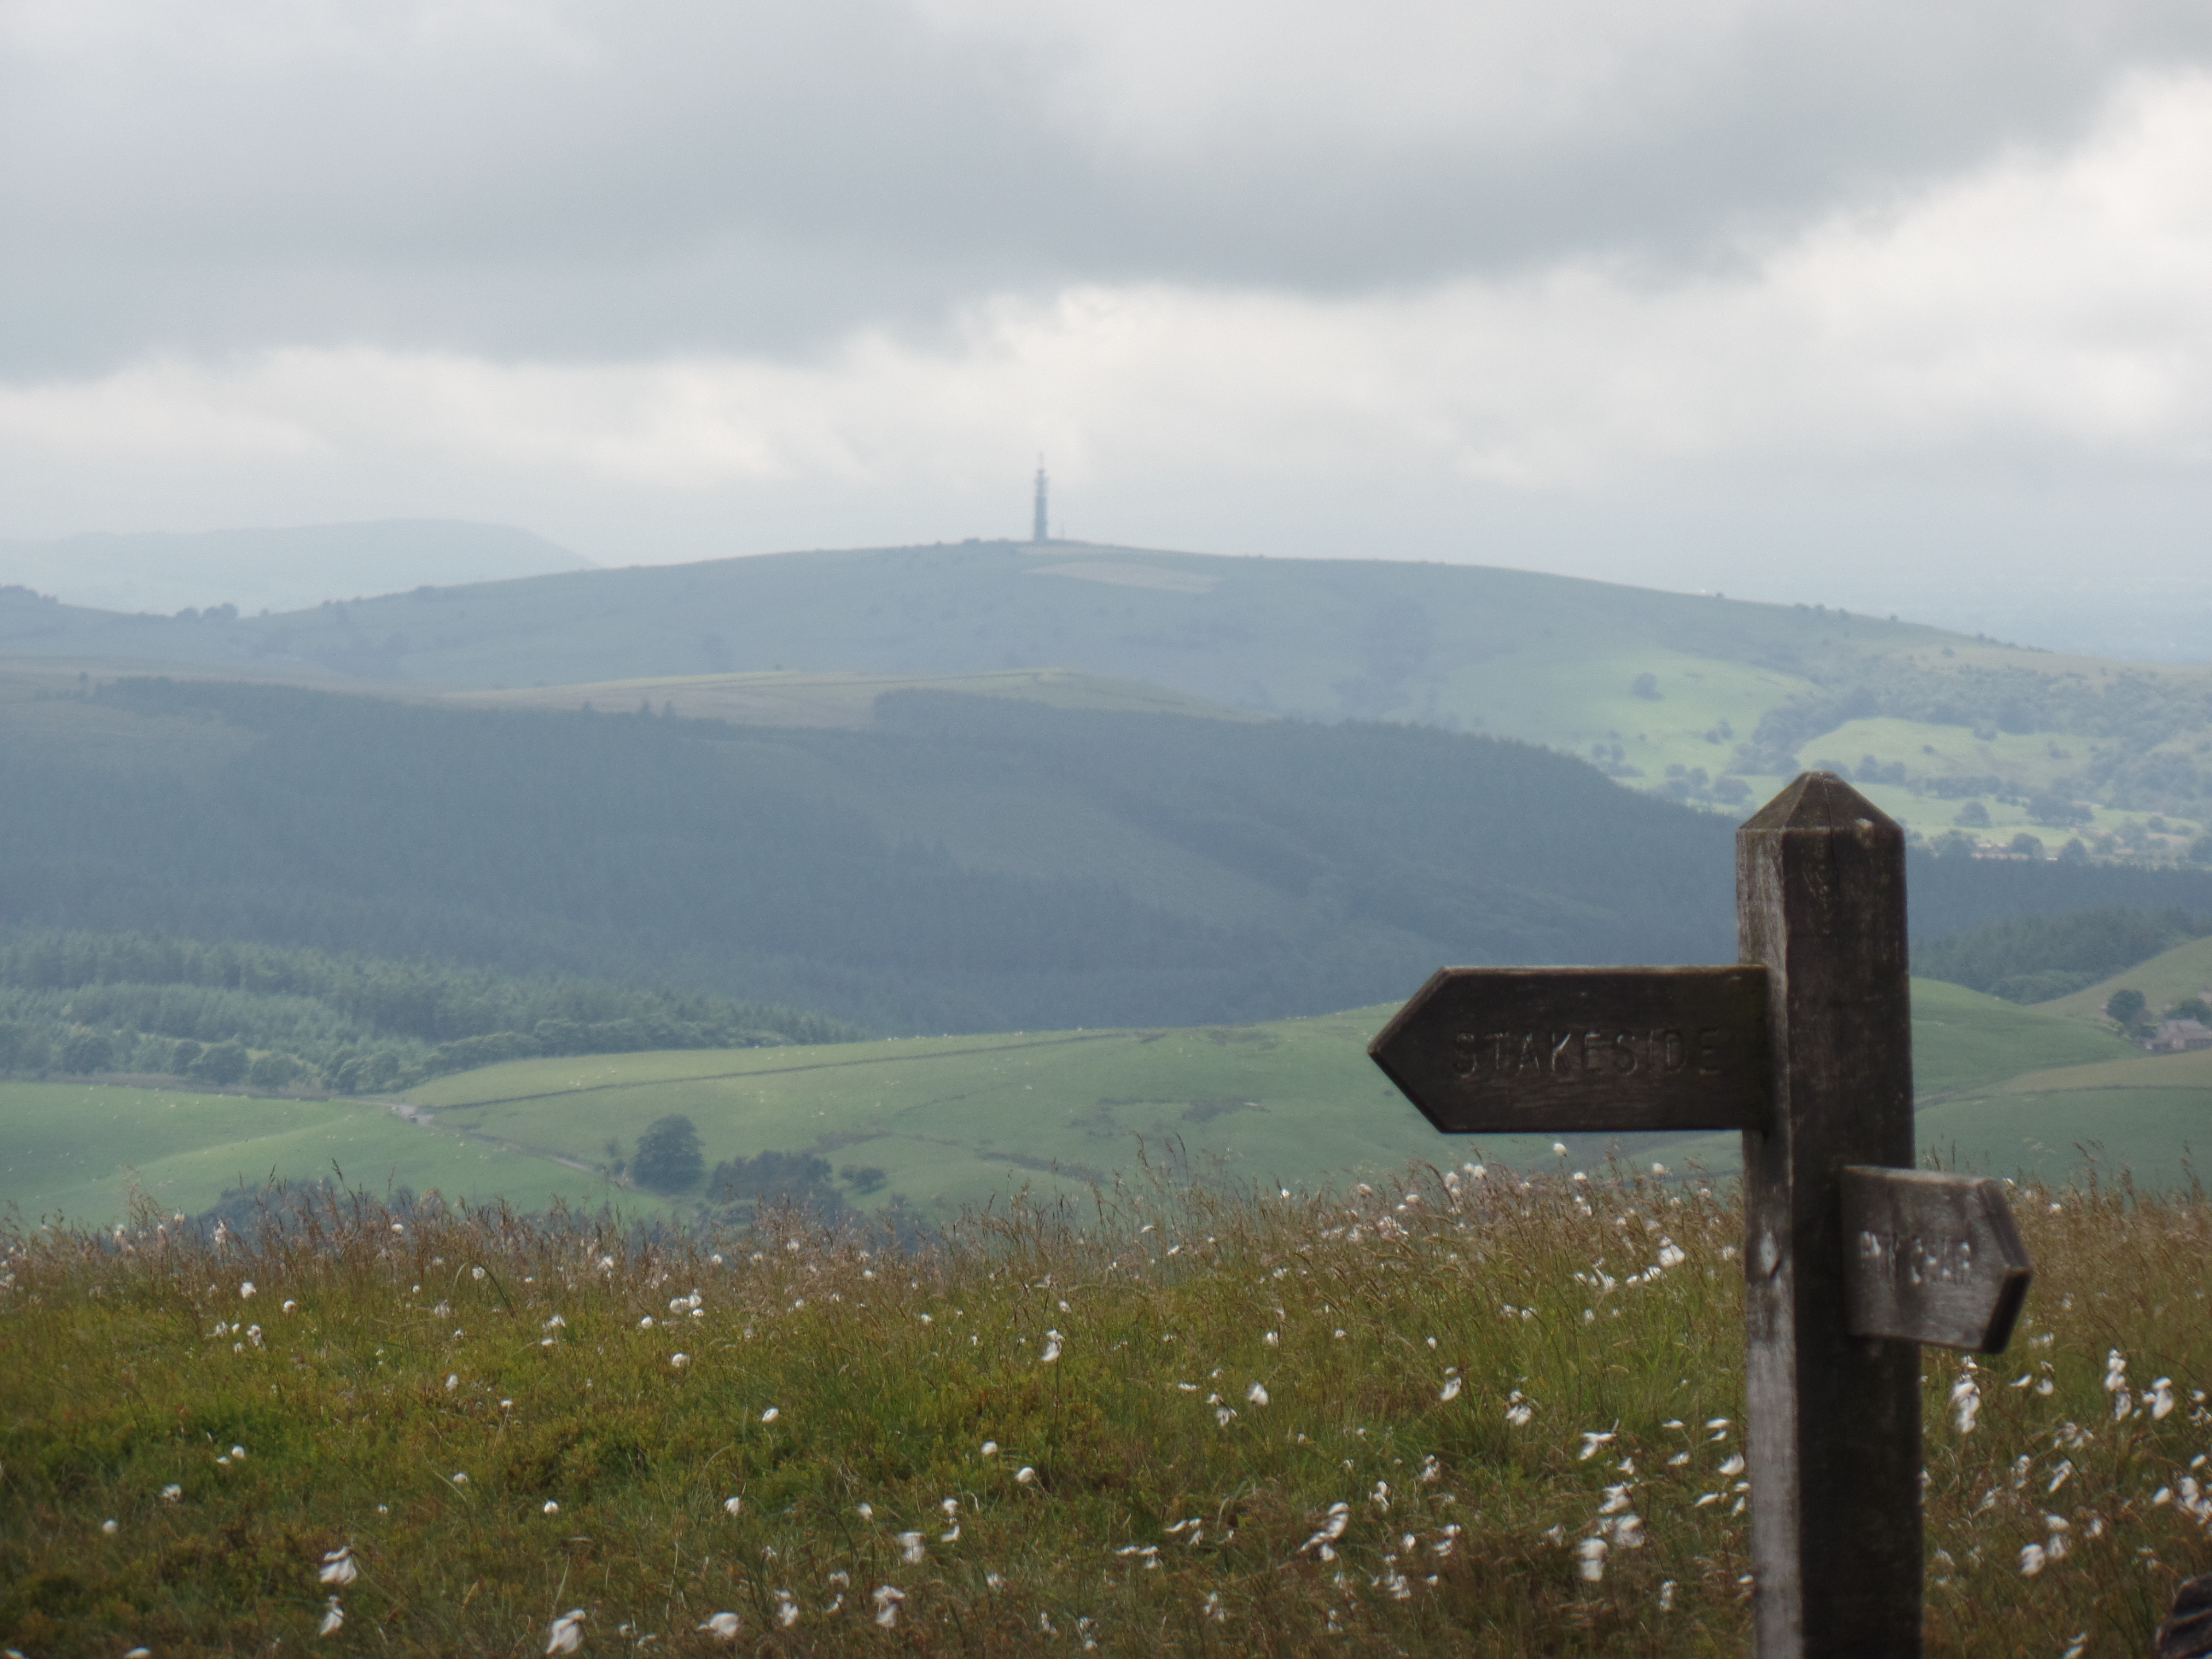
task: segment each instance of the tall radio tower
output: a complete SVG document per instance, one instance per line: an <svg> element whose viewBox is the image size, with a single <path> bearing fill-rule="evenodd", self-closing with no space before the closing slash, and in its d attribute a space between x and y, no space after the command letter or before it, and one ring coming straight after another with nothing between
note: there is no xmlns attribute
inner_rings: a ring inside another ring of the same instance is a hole
<svg viewBox="0 0 2212 1659"><path fill-rule="evenodd" d="M1032 543L1042 544L1049 541L1048 502L1048 487L1047 473L1041 457L1036 477Z"/></svg>

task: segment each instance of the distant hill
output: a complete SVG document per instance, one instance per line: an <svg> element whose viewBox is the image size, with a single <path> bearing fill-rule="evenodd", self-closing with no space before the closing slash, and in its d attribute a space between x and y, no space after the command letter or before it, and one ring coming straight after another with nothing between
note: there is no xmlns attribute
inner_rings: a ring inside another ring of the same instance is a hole
<svg viewBox="0 0 2212 1659"><path fill-rule="evenodd" d="M1369 1003L1405 991L1443 961L1709 959L1730 950L1729 829L1717 819L1618 789L1583 763L1529 746L1400 726L1340 726L1054 708L1026 702L908 690L880 697L868 730L756 728L652 714L465 709L268 686L143 680L1 703L0 915L16 925L236 939L691 989L808 1009L889 1033L1263 1018Z"/></svg>
<svg viewBox="0 0 2212 1659"><path fill-rule="evenodd" d="M206 671L340 679L381 688L493 691L772 673L941 676L1051 668L1158 686L1246 713L1323 720L1388 720L1516 738L1581 756L1633 787L1726 808L1765 797L1803 764L1842 770L1887 810L1931 838L1952 830L1995 850L2027 836L2049 856L2080 834L2099 852L2148 860L2199 852L2212 807L2212 668L2133 665L2031 651L1894 620L1651 590L1479 566L1231 557L1066 543L973 542L950 545L809 552L446 586L269 617L190 622L123 618L0 596L0 653L19 664L163 663Z"/></svg>
<svg viewBox="0 0 2212 1659"><path fill-rule="evenodd" d="M2126 987L2143 993L2149 1013L2154 1017L2185 999L2206 997L2212 989L2212 937L2187 938L2155 955L2127 965L2089 984L2043 1005L2046 1011L2086 1019L2098 1019L2113 993Z"/></svg>
<svg viewBox="0 0 2212 1659"><path fill-rule="evenodd" d="M15 926L235 939L672 988L810 1011L884 1034L1238 1022L1313 1013L1401 997L1442 963L1724 962L1735 955L1729 820L1619 788L1583 762L1514 742L1382 722L1336 725L1052 707L1023 699L907 690L878 695L867 726L761 727L668 715L644 699L621 712L481 708L237 683L132 679L59 692L0 682L0 918ZM1912 915L1923 937L2023 914L2118 905L2212 912L2212 873L1923 857L1912 869Z"/></svg>
<svg viewBox="0 0 2212 1659"><path fill-rule="evenodd" d="M234 607L241 614L302 610L331 600L437 586L499 580L592 568L590 562L523 529L447 520L389 520L355 524L173 533L96 533L46 541L0 540L0 585L15 584L54 597L68 606L131 613Z"/></svg>

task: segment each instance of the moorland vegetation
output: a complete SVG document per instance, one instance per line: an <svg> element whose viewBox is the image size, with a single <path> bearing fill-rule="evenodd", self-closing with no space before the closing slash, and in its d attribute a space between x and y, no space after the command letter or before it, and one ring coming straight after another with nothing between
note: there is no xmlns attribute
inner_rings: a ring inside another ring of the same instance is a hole
<svg viewBox="0 0 2212 1659"><path fill-rule="evenodd" d="M386 1206L337 1192L209 1230L147 1209L109 1231L11 1233L0 1275L0 1632L39 1653L198 1655L294 1645L322 1652L756 1652L1705 1654L1742 1649L1748 1597L1737 1212L1724 1188L1652 1173L1529 1177L1475 1164L1370 1188L1228 1193L1141 1180L1069 1205L1000 1204L905 1243L768 1212L732 1237L633 1231L601 1218ZM2212 1238L2205 1197L2019 1187L2011 1196L2039 1275L2012 1352L2000 1359L1929 1352L1923 1387L1930 1653L2142 1652L2176 1584L2212 1558L2212 1326L2203 1268Z"/></svg>

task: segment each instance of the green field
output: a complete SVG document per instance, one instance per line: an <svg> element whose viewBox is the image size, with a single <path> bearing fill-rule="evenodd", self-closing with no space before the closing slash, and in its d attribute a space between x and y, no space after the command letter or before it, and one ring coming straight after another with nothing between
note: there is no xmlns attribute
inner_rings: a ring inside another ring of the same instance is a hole
<svg viewBox="0 0 2212 1659"><path fill-rule="evenodd" d="M2154 1013L2187 998L2203 995L2212 984L2212 936L2189 940L2084 989L2039 1006L2045 1011L2083 1019L2098 1018L2112 994L2124 987L2142 991Z"/></svg>
<svg viewBox="0 0 2212 1659"><path fill-rule="evenodd" d="M0 1195L29 1217L59 1210L91 1223L115 1218L134 1177L167 1206L200 1208L240 1176L320 1176L337 1161L351 1181L380 1190L390 1182L537 1207L551 1194L653 1215L672 1206L596 1173L657 1118L680 1113L696 1123L708 1164L774 1151L817 1155L838 1169L883 1170L884 1183L843 1182L850 1202L865 1208L901 1199L916 1215L938 1221L1025 1188L1041 1195L1079 1194L1152 1164L1302 1190L1397 1171L1413 1159L1553 1166L1550 1137L1456 1141L1438 1138L1366 1060L1364 1045L1392 1011L1379 1007L1259 1025L947 1037L821 1047L685 1051L516 1061L435 1079L405 1097L432 1120L417 1127L375 1104L282 1101L52 1085L0 1084L0 1129L9 1146ZM2183 1148L2212 1120L2212 1054L2143 1058L2100 1029L1934 981L1916 981L1914 1036L1923 1151L1972 1168L2067 1175L2096 1142L2108 1172L2126 1165L2147 1185L2176 1185ZM1735 1137L1607 1137L1566 1136L1572 1166L1597 1168L1610 1156L1727 1170L1738 1160Z"/></svg>
<svg viewBox="0 0 2212 1659"><path fill-rule="evenodd" d="M785 672L680 676L442 694L441 700L458 706L628 711L642 705L685 716L778 727L866 727L873 722L875 699L892 691L923 690L1033 702L1055 708L1168 714L1247 722L1258 716L1225 705L1157 686L1042 667L951 675Z"/></svg>
<svg viewBox="0 0 2212 1659"><path fill-rule="evenodd" d="M337 1175L348 1185L380 1194L400 1187L453 1195L505 1196L520 1208L539 1209L556 1193L580 1200L597 1197L600 1182L583 1172L434 1127L416 1127L380 1103L323 1102L80 1085L0 1083L0 1203L27 1220L54 1219L100 1226L123 1218L135 1190L166 1210L203 1211L225 1189L279 1177L313 1181Z"/></svg>

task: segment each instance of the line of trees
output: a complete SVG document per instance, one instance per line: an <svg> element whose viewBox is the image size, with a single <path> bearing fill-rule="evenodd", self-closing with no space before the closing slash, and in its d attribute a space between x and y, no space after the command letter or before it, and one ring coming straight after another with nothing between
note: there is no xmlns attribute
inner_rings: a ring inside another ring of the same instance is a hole
<svg viewBox="0 0 2212 1659"><path fill-rule="evenodd" d="M2177 909L2160 911L2118 907L2083 909L2054 915L2017 917L1913 946L1913 972L2022 1004L2046 1001L2096 983L2209 931L2206 921Z"/></svg>
<svg viewBox="0 0 2212 1659"><path fill-rule="evenodd" d="M843 1042L860 1035L853 1027L792 1009L573 979L531 979L447 963L409 962L236 941L205 942L137 933L29 931L0 934L0 1073L165 1075L215 1086L350 1093L381 1091L499 1060L543 1055Z"/></svg>

